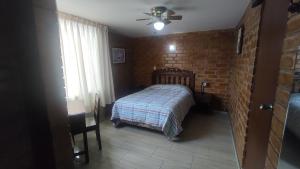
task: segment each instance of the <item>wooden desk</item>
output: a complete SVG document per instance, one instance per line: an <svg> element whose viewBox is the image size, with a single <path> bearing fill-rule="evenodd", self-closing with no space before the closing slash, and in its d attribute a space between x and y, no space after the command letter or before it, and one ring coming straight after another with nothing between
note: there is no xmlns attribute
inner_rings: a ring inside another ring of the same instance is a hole
<svg viewBox="0 0 300 169"><path fill-rule="evenodd" d="M82 101L77 101L77 100L75 101L69 101L67 102L68 114L69 119L70 127L71 132L73 135L82 133L86 128L85 115L85 110L84 105Z"/></svg>
<svg viewBox="0 0 300 169"><path fill-rule="evenodd" d="M67 101L68 115L70 116L80 114L84 114L86 112L83 102L78 100L74 100L76 101Z"/></svg>

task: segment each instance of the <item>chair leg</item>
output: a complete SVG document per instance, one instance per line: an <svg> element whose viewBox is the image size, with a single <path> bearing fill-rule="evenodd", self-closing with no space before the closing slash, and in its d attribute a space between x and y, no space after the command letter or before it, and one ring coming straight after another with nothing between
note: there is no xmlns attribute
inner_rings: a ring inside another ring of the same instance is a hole
<svg viewBox="0 0 300 169"><path fill-rule="evenodd" d="M73 133L72 135L72 139L74 146L75 144L75 139Z"/></svg>
<svg viewBox="0 0 300 169"><path fill-rule="evenodd" d="M75 159L75 155L74 148L72 145L72 155L73 153L72 159L74 160Z"/></svg>
<svg viewBox="0 0 300 169"><path fill-rule="evenodd" d="M102 150L102 146L101 142L100 131L99 127L95 130L96 134L96 138L98 143L99 150Z"/></svg>
<svg viewBox="0 0 300 169"><path fill-rule="evenodd" d="M83 132L84 145L85 157L85 162L88 163L89 161L89 152L88 148L87 133L85 132Z"/></svg>

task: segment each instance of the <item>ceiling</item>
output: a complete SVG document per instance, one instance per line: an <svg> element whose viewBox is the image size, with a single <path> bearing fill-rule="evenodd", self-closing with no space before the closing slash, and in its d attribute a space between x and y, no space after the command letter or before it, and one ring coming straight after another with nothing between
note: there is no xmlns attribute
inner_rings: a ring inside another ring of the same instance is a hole
<svg viewBox="0 0 300 169"><path fill-rule="evenodd" d="M58 10L64 12L83 17L109 26L111 30L131 37L136 37L168 34L189 32L213 30L233 28L237 25L243 14L250 0L56 0L57 4ZM183 15L183 21L174 21L165 27L162 31L158 32L154 30L153 26L146 26L147 21L143 21L137 22L136 19L147 17L142 13L147 12L154 6L165 6L168 8L172 9L179 15Z"/></svg>

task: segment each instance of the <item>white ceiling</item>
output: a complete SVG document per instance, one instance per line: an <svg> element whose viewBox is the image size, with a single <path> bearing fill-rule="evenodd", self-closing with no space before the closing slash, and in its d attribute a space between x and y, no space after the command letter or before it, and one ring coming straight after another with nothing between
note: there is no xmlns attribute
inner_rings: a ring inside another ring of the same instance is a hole
<svg viewBox="0 0 300 169"><path fill-rule="evenodd" d="M201 31L233 28L236 26L241 18L250 0L56 0L57 4L58 10L64 12L79 16L102 23L109 26L114 31L128 36L135 37L177 33ZM155 32L153 26L146 26L147 21L143 21L137 22L136 19L141 18L145 18L144 12L149 12L150 8L156 6L165 6L168 8L172 9L179 15L183 15L183 21L174 21L165 27L165 29L159 32Z"/></svg>

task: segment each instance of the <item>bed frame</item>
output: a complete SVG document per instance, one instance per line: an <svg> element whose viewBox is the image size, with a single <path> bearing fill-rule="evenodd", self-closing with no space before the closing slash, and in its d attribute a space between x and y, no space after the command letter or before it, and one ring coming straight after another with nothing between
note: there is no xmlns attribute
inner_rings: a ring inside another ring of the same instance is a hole
<svg viewBox="0 0 300 169"><path fill-rule="evenodd" d="M181 84L186 86L190 88L193 92L194 94L195 88L195 75L192 71L184 70L176 68L161 68L163 69L158 69L152 72L152 84Z"/></svg>
<svg viewBox="0 0 300 169"><path fill-rule="evenodd" d="M153 71L152 76L152 84L181 84L186 86L190 88L194 94L195 84L195 75L192 71L177 69L179 68L162 68L164 69L160 69ZM125 124L129 125L136 126L152 130L161 132L161 128L157 128L150 125L142 124L130 121L125 120L121 120L119 119L118 121L114 121L114 122L115 127L119 127L123 126L119 124L127 125Z"/></svg>

